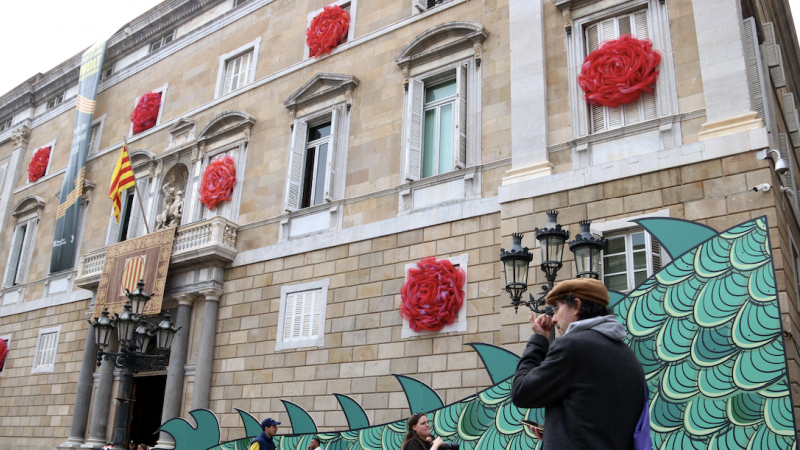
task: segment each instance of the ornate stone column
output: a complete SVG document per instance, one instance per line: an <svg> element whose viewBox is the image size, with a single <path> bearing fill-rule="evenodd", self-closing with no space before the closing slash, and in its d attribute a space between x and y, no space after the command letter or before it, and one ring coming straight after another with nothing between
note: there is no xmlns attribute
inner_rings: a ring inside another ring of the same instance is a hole
<svg viewBox="0 0 800 450"><path fill-rule="evenodd" d="M16 185L24 164L25 155L31 130L25 124L12 131L11 137L14 142L14 147L6 169L2 184L0 187L0 235L5 235L5 231L12 206L13 197L12 193ZM4 241L0 239L0 252L2 252Z"/></svg>
<svg viewBox="0 0 800 450"><path fill-rule="evenodd" d="M692 4L699 52L707 121L702 127L699 140L704 140L763 127L759 117L753 109L748 79L748 68L744 49L743 24L739 0L693 0Z"/></svg>
<svg viewBox="0 0 800 450"><path fill-rule="evenodd" d="M107 437L109 413L111 402L114 401L112 394L112 387L114 380L114 365L112 360L103 360L99 377L98 385L95 395L92 413L89 439L80 447L85 448L102 448L108 441L108 435ZM112 333L111 339L109 345L110 351L118 351L119 346L116 333Z"/></svg>
<svg viewBox="0 0 800 450"><path fill-rule="evenodd" d="M76 394L75 404L72 419L69 436L66 442L59 447L62 448L76 448L81 446L84 442L88 419L88 415L90 407L94 369L96 366L96 361L97 345L96 347L94 328L89 327L87 334Z"/></svg>
<svg viewBox="0 0 800 450"><path fill-rule="evenodd" d="M187 355L190 330L191 311L192 305L196 297L191 294L176 294L172 296L178 301L178 305L175 320L176 324L180 329L174 338L171 349L167 377L161 423L165 422L180 415L183 393L185 375L184 370ZM162 431L155 448L170 449L175 447L175 443L171 435Z"/></svg>
<svg viewBox="0 0 800 450"><path fill-rule="evenodd" d="M224 293L219 288L202 289L199 293L205 296L205 302L202 328L199 342L198 353L191 406L190 410L205 408L209 407L210 392L218 312L220 296Z"/></svg>

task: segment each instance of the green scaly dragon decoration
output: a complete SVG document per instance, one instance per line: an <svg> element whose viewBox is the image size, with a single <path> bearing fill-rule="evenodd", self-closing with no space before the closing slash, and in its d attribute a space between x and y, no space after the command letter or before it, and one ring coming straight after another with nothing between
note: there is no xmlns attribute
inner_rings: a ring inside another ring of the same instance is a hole
<svg viewBox="0 0 800 450"><path fill-rule="evenodd" d="M772 255L766 217L756 218L720 233L701 224L675 219L642 219L637 222L655 236L674 260L627 295L612 292L612 311L629 332L626 340L642 363L648 384L653 445L657 449L740 449L755 450L796 449L794 422ZM491 344L469 343L480 356L494 385L458 402L445 406L434 390L416 379L397 375L412 412L428 412L433 435L458 444L465 450L482 449L524 450L541 449L541 443L517 420L525 418L544 423L543 409L519 409L512 404L510 394L512 379L519 356ZM350 427L349 431L319 432L311 416L302 407L283 399L294 434L277 436L274 441L278 450L305 450L313 437L319 437L325 450L398 450L405 434L405 420L371 426L362 406L346 395L336 394ZM251 439L261 433L258 420L238 409L248 437L219 444L220 430L216 416L206 409L189 412L198 426L194 427L182 418L171 419L160 428L174 436L177 450L248 450Z"/></svg>

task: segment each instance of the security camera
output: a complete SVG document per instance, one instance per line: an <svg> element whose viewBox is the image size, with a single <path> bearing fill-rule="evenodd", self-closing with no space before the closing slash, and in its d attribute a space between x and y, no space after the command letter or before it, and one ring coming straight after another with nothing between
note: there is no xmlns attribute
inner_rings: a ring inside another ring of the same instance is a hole
<svg viewBox="0 0 800 450"><path fill-rule="evenodd" d="M769 191L771 189L771 185L767 183L763 183L756 186L753 189L754 192L764 191L765 192Z"/></svg>
<svg viewBox="0 0 800 450"><path fill-rule="evenodd" d="M789 170L789 167L787 163L783 158L779 158L775 165L775 171L780 175L786 174Z"/></svg>

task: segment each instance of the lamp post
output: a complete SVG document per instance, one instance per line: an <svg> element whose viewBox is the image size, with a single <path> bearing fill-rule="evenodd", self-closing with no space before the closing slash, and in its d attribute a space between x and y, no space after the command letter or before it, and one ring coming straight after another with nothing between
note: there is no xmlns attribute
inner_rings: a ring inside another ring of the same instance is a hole
<svg viewBox="0 0 800 450"><path fill-rule="evenodd" d="M166 357L162 355L145 355L150 339L155 336L158 349L169 349L175 334L180 328L175 326L170 316L166 313L162 320L153 331L143 315L147 301L153 296L144 293L144 283L142 279L137 284L137 288L132 293L126 289L126 295L129 300L122 313L111 319L106 308L100 318L90 323L96 332L97 343L101 348L97 355L97 366L101 365L103 359L113 360L114 366L123 370L121 394L117 399L120 403L113 441L115 449L125 449L127 441L128 403L135 401L130 398L133 375L143 368L148 362L155 361L161 370L165 366ZM120 344L120 352L116 353L103 350L108 344L110 336L116 327Z"/></svg>
<svg viewBox="0 0 800 450"><path fill-rule="evenodd" d="M505 290L509 292L516 313L520 304L525 304L535 313L553 315L553 308L546 305L545 297L554 286L558 271L563 267L563 252L564 246L569 237L570 232L557 223L558 211L547 211L548 223L543 229L535 228L537 240L541 243L542 260L541 267L548 284L542 287L542 292L536 299L531 293L527 302L521 301L522 293L527 290L528 268L532 257L527 248L521 248L522 234L512 234L514 245L508 252L501 248L501 257L504 267L506 285ZM581 232L568 246L575 256L576 277L588 277L599 279L600 258L605 240L594 238L590 231L591 221L580 221Z"/></svg>

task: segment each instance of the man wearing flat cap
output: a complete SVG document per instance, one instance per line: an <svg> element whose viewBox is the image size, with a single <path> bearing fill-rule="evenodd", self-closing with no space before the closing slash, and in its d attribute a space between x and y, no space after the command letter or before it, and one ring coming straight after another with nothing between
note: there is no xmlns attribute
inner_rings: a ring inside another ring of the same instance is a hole
<svg viewBox="0 0 800 450"><path fill-rule="evenodd" d="M626 332L623 326L608 312L609 295L603 283L594 279L583 278L560 282L548 293L546 300L556 310L553 318L543 314L537 318L530 312L530 321L533 332L517 367L512 389L512 401L518 408L545 408L544 432L533 429L534 434L543 441L543 450L626 450L634 448L634 432L645 405L645 381L642 367L630 347L623 342ZM548 340L555 326L562 335L552 343Z"/></svg>
<svg viewBox="0 0 800 450"><path fill-rule="evenodd" d="M262 433L251 442L249 450L275 450L275 445L272 438L277 434L279 422L276 421L271 418L268 418L261 422Z"/></svg>

